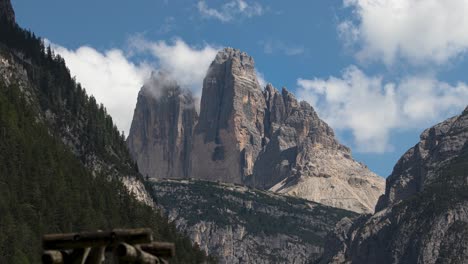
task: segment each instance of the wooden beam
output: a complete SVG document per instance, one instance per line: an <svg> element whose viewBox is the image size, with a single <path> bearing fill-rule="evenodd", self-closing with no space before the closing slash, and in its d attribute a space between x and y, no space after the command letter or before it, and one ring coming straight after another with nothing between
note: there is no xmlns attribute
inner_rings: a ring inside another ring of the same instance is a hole
<svg viewBox="0 0 468 264"><path fill-rule="evenodd" d="M134 244L151 243L152 241L152 234L150 229L142 228L144 229L115 229L110 231L100 232L86 232L62 234L49 234L43 236L43 248L46 250L55 250L72 249L93 247L105 247L115 245L121 242L125 242L132 245Z"/></svg>

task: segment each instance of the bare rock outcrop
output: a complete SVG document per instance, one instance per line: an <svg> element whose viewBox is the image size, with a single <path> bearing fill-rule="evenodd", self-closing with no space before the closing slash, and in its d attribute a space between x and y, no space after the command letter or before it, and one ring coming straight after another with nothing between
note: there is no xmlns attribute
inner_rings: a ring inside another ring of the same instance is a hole
<svg viewBox="0 0 468 264"><path fill-rule="evenodd" d="M249 188L240 185L217 183L205 181L185 180L154 180L150 182L153 190L153 194L162 210L175 225L186 234L206 252L216 257L219 263L239 264L244 263L289 263L293 264L312 263L321 256L326 235L341 218L356 216L353 212L326 206L302 199Z"/></svg>
<svg viewBox="0 0 468 264"><path fill-rule="evenodd" d="M372 216L362 216L354 220L346 219L342 220L328 237L325 252L320 263L435 263L468 263L468 108L460 115L449 119L423 132L419 143L402 156L387 183L386 193L379 202L378 212Z"/></svg>
<svg viewBox="0 0 468 264"><path fill-rule="evenodd" d="M140 171L144 175L153 178L187 178L189 174L193 129L198 117L195 107L194 99L191 93L183 89L169 76L161 71L152 75L150 79L142 88L139 94L130 131L127 142L130 152L137 163Z"/></svg>
<svg viewBox="0 0 468 264"><path fill-rule="evenodd" d="M210 180L217 180L234 183L243 183L252 176L255 161L262 147L262 140L264 132L263 121L265 113L265 101L256 76L253 59L245 53L231 48L226 48L218 53L215 59L212 63L204 80L200 110L200 118L194 133L191 177Z"/></svg>
<svg viewBox="0 0 468 264"><path fill-rule="evenodd" d="M450 118L424 131L420 137L420 142L406 152L400 159L395 166L392 173L386 180L386 190L385 195L380 198L376 209L380 210L405 199L423 190L426 185L434 181L438 170L460 154L468 137L468 130L467 132L468 123L467 108L462 115Z"/></svg>
<svg viewBox="0 0 468 264"><path fill-rule="evenodd" d="M281 94L269 84L264 91L267 105L265 128L266 146L259 156L255 165L254 186L307 199L327 205L363 213L369 213L373 212L376 201L383 192L384 182L382 178L374 174L364 165L352 159L350 149L338 142L332 129L322 120L318 116L312 107L305 101L299 102L292 93L283 88Z"/></svg>
<svg viewBox="0 0 468 264"><path fill-rule="evenodd" d="M200 109L200 115L197 122L195 108L183 106L194 101L189 98L180 96L180 88L174 97L173 92L158 95L158 99L147 96L143 89L140 93L128 141L129 148L142 173L154 178L191 178L241 184L261 189L293 195L328 205L361 213L372 213L378 198L384 191L384 180L373 173L364 165L353 160L349 149L338 142L332 129L317 114L310 104L304 101L298 101L293 94L284 87L280 92L270 84L263 89L259 85L252 57L236 49L226 48L219 52L209 68L204 81ZM155 91L166 91L160 87Z"/></svg>

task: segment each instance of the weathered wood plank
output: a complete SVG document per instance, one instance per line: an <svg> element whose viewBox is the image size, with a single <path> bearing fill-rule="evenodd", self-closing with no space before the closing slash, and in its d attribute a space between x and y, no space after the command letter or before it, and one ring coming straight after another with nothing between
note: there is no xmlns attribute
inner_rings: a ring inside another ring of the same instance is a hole
<svg viewBox="0 0 468 264"><path fill-rule="evenodd" d="M118 244L123 241L128 244L143 244L152 242L152 234L150 229L143 228L141 229L115 229L110 231L98 232L84 232L78 233L56 234L43 235L43 246L44 250L51 250L72 249L92 247L104 247Z"/></svg>

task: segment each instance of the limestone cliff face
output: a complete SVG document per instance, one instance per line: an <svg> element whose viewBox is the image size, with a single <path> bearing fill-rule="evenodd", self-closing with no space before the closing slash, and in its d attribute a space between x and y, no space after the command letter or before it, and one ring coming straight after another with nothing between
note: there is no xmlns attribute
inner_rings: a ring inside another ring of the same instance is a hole
<svg viewBox="0 0 468 264"><path fill-rule="evenodd" d="M262 140L264 132L263 122L264 117L265 101L256 77L253 59L245 53L231 48L226 48L217 54L215 59L212 63L204 80L200 109L200 119L195 129L192 155L192 167L191 176L200 179L217 180L235 183L244 183L253 173L254 164L262 145Z"/></svg>
<svg viewBox="0 0 468 264"><path fill-rule="evenodd" d="M155 178L185 178L189 176L191 146L193 129L198 117L195 107L194 100L191 93L180 88L177 83L164 73L159 72L153 75L141 90L139 94L129 135L127 140L127 144L132 155L137 162L140 171L143 175Z"/></svg>
<svg viewBox="0 0 468 264"><path fill-rule="evenodd" d="M402 156L387 182L386 195L379 201L378 212L372 216L363 216L355 220L345 219L338 224L336 230L328 237L325 253L320 263L468 263L468 117L468 107L461 115L447 120L423 132L419 143Z"/></svg>
<svg viewBox="0 0 468 264"><path fill-rule="evenodd" d="M204 81L198 122L194 108L183 105L193 104L193 99L180 96L180 89L154 89L158 91L172 91L158 94L158 99L146 95L145 88L140 93L128 141L128 145L143 174L156 178L191 178L241 184L253 187L297 196L328 205L361 213L372 213L378 198L384 191L384 180L373 173L364 165L353 160L349 149L338 142L332 129L322 120L307 102L299 101L285 88L279 91L269 84L264 90L258 84L253 59L245 53L231 48L225 48L219 52L209 68Z"/></svg>
<svg viewBox="0 0 468 264"><path fill-rule="evenodd" d="M10 1L11 0L0 0L0 18L5 20L11 23L16 23L15 17L15 13Z"/></svg>
<svg viewBox="0 0 468 264"><path fill-rule="evenodd" d="M156 180L151 182L154 197L164 213L168 216L169 220L174 222L179 230L187 233L193 241L199 245L201 249L217 258L220 263L238 264L236 263L286 263L290 264L311 263L319 258L323 251L323 244L326 235L341 218L356 216L353 212L325 206L302 199L257 190L234 184L220 184L206 181L192 180Z"/></svg>
<svg viewBox="0 0 468 264"><path fill-rule="evenodd" d="M381 197L377 206L377 210L380 210L409 197L423 190L425 186L433 181L437 170L452 159L458 156L464 145L468 132L462 130L468 126L468 119L465 115L450 118L426 130L421 134L419 143L405 153L396 164L392 173L387 179L385 195Z"/></svg>
<svg viewBox="0 0 468 264"><path fill-rule="evenodd" d="M373 212L376 201L383 192L384 180L373 173L364 165L353 160L349 148L342 145L336 140L333 130L322 120L307 102L299 102L292 93L283 88L281 94L269 84L264 92L267 104L265 127L265 139L266 145L260 154L255 165L253 181L254 186L307 199L327 205L363 213L369 213Z"/></svg>
<svg viewBox="0 0 468 264"><path fill-rule="evenodd" d="M378 197L383 193L384 183L383 179L369 171L367 167L353 160L349 149L338 142L332 129L322 120L308 103L298 101L293 94L283 88L281 93L270 84L262 91L256 77L253 59L243 52L231 48L227 48L219 52L209 69L204 82L199 121L195 129L192 153L192 170L190 176L198 179L245 184L253 187L285 193L319 202L328 205L364 213L373 212Z"/></svg>

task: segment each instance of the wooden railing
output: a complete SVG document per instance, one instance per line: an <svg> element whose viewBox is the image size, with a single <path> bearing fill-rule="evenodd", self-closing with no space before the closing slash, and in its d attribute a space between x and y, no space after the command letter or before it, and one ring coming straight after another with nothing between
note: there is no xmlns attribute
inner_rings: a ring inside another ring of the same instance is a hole
<svg viewBox="0 0 468 264"><path fill-rule="evenodd" d="M173 243L157 242L152 242L152 234L150 229L115 229L110 231L84 232L79 233L53 234L44 235L43 240L43 248L42 263L47 264L95 264L108 263L123 264L121 263L150 264L168 263L168 259L175 256L175 247Z"/></svg>

